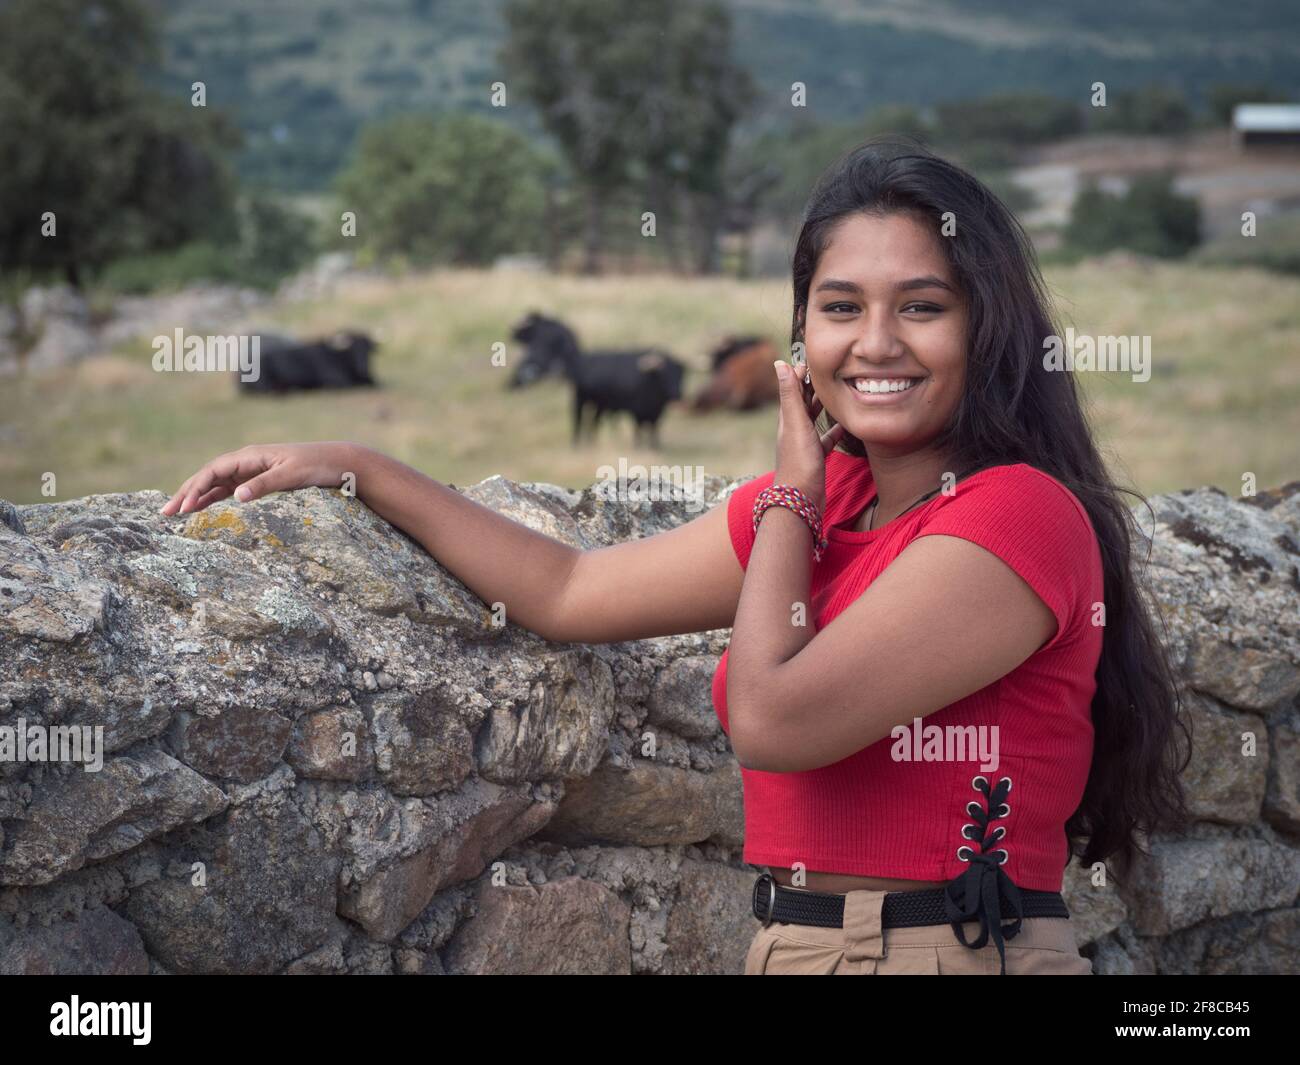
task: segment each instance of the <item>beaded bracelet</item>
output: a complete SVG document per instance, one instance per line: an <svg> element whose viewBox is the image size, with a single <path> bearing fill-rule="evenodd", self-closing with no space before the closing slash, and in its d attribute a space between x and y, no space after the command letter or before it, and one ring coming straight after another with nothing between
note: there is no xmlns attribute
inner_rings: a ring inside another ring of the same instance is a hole
<svg viewBox="0 0 1300 1065"><path fill-rule="evenodd" d="M824 550L828 545L828 540L823 536L822 517L819 509L806 494L792 485L774 484L759 492L753 505L753 529L756 536L761 515L772 505L783 506L793 511L807 523L813 535L813 556L815 563L820 561Z"/></svg>

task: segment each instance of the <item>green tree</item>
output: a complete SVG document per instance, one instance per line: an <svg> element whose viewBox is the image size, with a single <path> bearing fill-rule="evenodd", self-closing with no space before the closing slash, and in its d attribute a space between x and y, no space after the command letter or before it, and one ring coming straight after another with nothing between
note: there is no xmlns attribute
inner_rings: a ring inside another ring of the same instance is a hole
<svg viewBox="0 0 1300 1065"><path fill-rule="evenodd" d="M471 265L487 264L503 253L536 249L540 244L543 210L544 163L521 135L498 122L470 114L436 118L408 113L385 119L363 128L354 157L337 180L341 210L356 213L356 238L366 250L381 256L400 255L417 264L447 263Z"/></svg>
<svg viewBox="0 0 1300 1065"><path fill-rule="evenodd" d="M306 264L317 251L316 220L264 194L242 195L237 200L232 228L217 241L197 239L175 248L118 256L98 274L97 283L111 292L146 293L203 282L222 282L271 290L286 276Z"/></svg>
<svg viewBox="0 0 1300 1065"><path fill-rule="evenodd" d="M938 105L938 137L948 143L988 142L1012 145L1028 145L1063 138L1079 132L1083 125L1081 110L1075 103L1036 91L998 93L972 100L953 101Z"/></svg>
<svg viewBox="0 0 1300 1065"><path fill-rule="evenodd" d="M1166 135L1175 135L1187 132L1192 127L1193 113L1182 93L1176 88L1159 85L1148 85L1137 89L1123 90L1111 94L1106 106L1092 109L1092 128L1098 131Z"/></svg>
<svg viewBox="0 0 1300 1065"><path fill-rule="evenodd" d="M934 134L933 124L927 120L917 108L904 104L885 104L874 108L867 113L863 120L861 132L863 139L876 135L891 134L912 136L924 142L931 140Z"/></svg>
<svg viewBox="0 0 1300 1065"><path fill-rule="evenodd" d="M1115 196L1090 183L1076 197L1064 236L1069 247L1094 254L1116 248L1126 248L1140 253L1169 258L1183 256L1200 242L1200 211L1198 202L1173 191L1173 173L1165 171L1134 177L1125 193Z"/></svg>
<svg viewBox="0 0 1300 1065"><path fill-rule="evenodd" d="M732 128L756 93L750 76L729 58L730 19L726 8L716 0L650 0L634 6L609 4L606 0L508 0L505 8L508 36L500 57L507 84L538 109L543 127L556 141L581 194L584 207L584 270L596 272L604 243L607 207L623 192L642 193L650 209L667 216L670 248L676 197L686 198L697 237L693 256L699 269L711 270L716 262L716 238L727 200L726 161Z"/></svg>
<svg viewBox="0 0 1300 1065"><path fill-rule="evenodd" d="M771 164L780 177L764 198L760 215L765 219L787 226L797 220L806 206L811 190L822 173L844 152L867 137L860 123L847 122L818 122L801 117L783 128L767 131L741 146L739 165L754 171Z"/></svg>
<svg viewBox="0 0 1300 1065"><path fill-rule="evenodd" d="M0 266L61 274L78 286L84 274L118 256L174 247L196 238L215 235L232 224L233 180L221 154L239 143L235 129L217 114L166 98L142 85L139 70L157 61L157 32L146 7L134 0L14 0L0 7L0 142L0 204Z"/></svg>
<svg viewBox="0 0 1300 1065"><path fill-rule="evenodd" d="M650 4L634 25L644 40L644 49L656 59L654 71L638 96L638 117L633 128L638 134L632 148L634 166L644 174L646 208L666 217L668 242L675 251L680 217L688 222L692 267L699 273L715 273L718 268L718 236L732 213L749 205L742 203L748 191L742 177L728 168L734 127L756 100L757 90L748 72L730 60L731 14L721 3Z"/></svg>

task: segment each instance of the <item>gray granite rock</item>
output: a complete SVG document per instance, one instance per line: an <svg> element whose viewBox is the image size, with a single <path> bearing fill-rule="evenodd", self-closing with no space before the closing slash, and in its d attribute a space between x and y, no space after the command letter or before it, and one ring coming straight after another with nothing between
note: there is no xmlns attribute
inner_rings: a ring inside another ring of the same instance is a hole
<svg viewBox="0 0 1300 1065"><path fill-rule="evenodd" d="M505 623L410 539L342 492L311 489L164 519L162 492L114 493L18 507L0 500L0 726L102 730L100 770L65 762L0 762L0 972L199 973L738 972L752 935L739 772L712 710L710 686L727 630L605 645L557 645ZM1300 484L1239 501L1209 488L1156 497L1135 515L1152 539L1144 572L1185 690L1197 741L1185 781L1196 824L1184 839L1156 838L1124 887L1100 870L1069 869L1063 885L1077 938L1099 973L1295 971L1300 944L1296 905L1300 879L1300 568ZM489 478L464 494L566 543L593 548L674 528L698 514L685 502L614 503L592 492ZM736 483L708 477L706 504L724 500Z"/></svg>

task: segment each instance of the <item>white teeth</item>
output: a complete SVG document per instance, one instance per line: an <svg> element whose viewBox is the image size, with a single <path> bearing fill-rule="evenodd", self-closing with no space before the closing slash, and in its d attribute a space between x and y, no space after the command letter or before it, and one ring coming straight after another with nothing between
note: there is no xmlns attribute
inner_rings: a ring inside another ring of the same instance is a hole
<svg viewBox="0 0 1300 1065"><path fill-rule="evenodd" d="M904 379L880 380L861 378L853 379L852 385L859 391L870 394L905 391L916 383L916 379Z"/></svg>

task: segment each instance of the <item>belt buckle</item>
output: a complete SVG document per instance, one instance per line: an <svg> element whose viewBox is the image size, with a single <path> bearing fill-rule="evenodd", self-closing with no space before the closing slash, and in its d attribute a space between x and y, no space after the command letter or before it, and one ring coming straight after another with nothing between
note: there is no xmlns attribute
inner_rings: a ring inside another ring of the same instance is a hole
<svg viewBox="0 0 1300 1065"><path fill-rule="evenodd" d="M768 873L762 873L756 880L754 891L754 900L756 905L759 900L761 887L765 881L769 887L769 895L766 910L766 917L761 919L763 927L768 927L773 919L774 908L776 899L776 880Z"/></svg>

